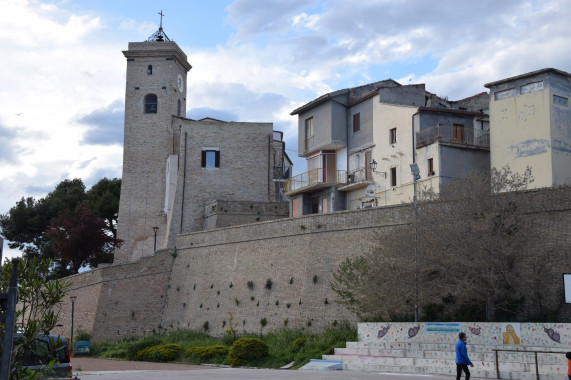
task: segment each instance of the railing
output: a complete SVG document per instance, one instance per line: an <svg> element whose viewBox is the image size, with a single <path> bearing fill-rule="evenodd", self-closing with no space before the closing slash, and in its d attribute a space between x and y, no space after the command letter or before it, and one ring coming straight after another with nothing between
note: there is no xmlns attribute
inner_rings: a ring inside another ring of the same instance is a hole
<svg viewBox="0 0 571 380"><path fill-rule="evenodd" d="M461 143L461 144L484 147L490 147L489 134L489 130L483 130L458 126L451 124L437 124L437 125L424 129L416 133L416 147L419 148L433 143L436 141Z"/></svg>
<svg viewBox="0 0 571 380"><path fill-rule="evenodd" d="M538 354L565 354L561 351L546 351L524 350L520 350L498 349L494 349L495 353L495 362L497 379L500 379L499 361L498 356L498 352L502 351L507 352L519 352L517 353L525 352L534 353L535 359L535 363L536 379L539 380L540 378L539 374L538 361Z"/></svg>
<svg viewBox="0 0 571 380"><path fill-rule="evenodd" d="M371 180L372 174L373 173L369 173L370 177L368 179L367 173L367 169L365 168L356 168L358 169L353 169L348 171L347 174L347 182L348 184L353 183L359 183L359 182Z"/></svg>
<svg viewBox="0 0 571 380"><path fill-rule="evenodd" d="M347 182L347 172L344 170L327 169L317 168L295 176L285 182L285 192L286 194L294 191L320 185L328 185L332 186L338 184L343 184Z"/></svg>

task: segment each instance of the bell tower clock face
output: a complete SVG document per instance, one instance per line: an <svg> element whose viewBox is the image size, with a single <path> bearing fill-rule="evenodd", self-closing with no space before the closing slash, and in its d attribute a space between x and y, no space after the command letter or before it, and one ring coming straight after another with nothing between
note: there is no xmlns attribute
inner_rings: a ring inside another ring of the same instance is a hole
<svg viewBox="0 0 571 380"><path fill-rule="evenodd" d="M179 74L177 78L177 85L179 92L181 92L182 93L184 88L184 84L183 80L182 75Z"/></svg>

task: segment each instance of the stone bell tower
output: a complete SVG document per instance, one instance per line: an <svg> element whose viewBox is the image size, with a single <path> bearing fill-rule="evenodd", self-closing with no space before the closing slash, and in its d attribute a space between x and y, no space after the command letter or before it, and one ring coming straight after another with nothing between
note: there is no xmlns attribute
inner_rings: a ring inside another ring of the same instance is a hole
<svg viewBox="0 0 571 380"><path fill-rule="evenodd" d="M165 201L167 160L173 154L175 135L178 131L172 131L172 116L186 116L186 95L187 73L191 68L186 55L175 42L170 40L163 31L162 26L146 42L129 42L127 51L122 51L127 60L125 107L124 144L122 184L118 220L118 237L124 241L122 247L115 252L115 263L123 263L135 261L142 257L153 255L155 249L163 246L166 229Z"/></svg>

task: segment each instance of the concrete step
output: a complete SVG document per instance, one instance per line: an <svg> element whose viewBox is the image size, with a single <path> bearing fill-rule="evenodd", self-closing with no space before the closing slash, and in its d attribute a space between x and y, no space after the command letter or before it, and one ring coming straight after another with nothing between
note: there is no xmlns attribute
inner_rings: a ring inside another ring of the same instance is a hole
<svg viewBox="0 0 571 380"><path fill-rule="evenodd" d="M342 370L342 362L337 360L327 360L311 359L308 363L299 369L300 370Z"/></svg>

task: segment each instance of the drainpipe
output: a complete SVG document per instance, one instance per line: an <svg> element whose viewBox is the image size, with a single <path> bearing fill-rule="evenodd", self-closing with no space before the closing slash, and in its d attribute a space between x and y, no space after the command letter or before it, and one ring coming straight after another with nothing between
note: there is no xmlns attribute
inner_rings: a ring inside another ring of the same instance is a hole
<svg viewBox="0 0 571 380"><path fill-rule="evenodd" d="M184 156L183 175L182 194L181 211L180 232L182 234L183 227L184 205L185 194L186 178L186 173L187 151L187 132L185 132L184 149Z"/></svg>
<svg viewBox="0 0 571 380"><path fill-rule="evenodd" d="M414 117L414 113L411 118L412 123L412 153L413 163L416 163L416 157L415 138L415 134ZM420 132L420 128L419 126L419 130ZM418 112L417 113L418 115ZM420 117L419 118L420 120Z"/></svg>
<svg viewBox="0 0 571 380"><path fill-rule="evenodd" d="M271 168L271 151L272 135L269 135L268 138L268 168L267 187L268 201L270 201L270 188ZM273 131L272 129L272 133L273 135Z"/></svg>

